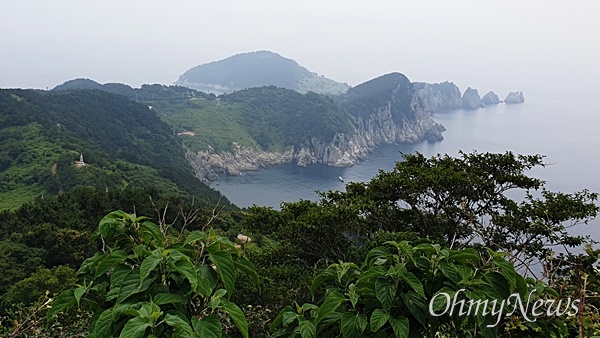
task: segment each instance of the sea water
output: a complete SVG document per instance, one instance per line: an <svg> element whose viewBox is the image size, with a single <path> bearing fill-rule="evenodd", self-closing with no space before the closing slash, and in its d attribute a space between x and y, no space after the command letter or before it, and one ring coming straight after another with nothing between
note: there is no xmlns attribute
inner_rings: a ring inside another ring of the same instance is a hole
<svg viewBox="0 0 600 338"><path fill-rule="evenodd" d="M445 126L444 140L439 142L423 142L412 144L383 145L374 150L367 160L352 167L342 168L314 165L303 168L290 164L280 165L257 171L246 172L239 176L223 176L211 185L240 207L247 207L253 204L278 208L281 203L303 199L316 200L320 197L314 191L344 190L345 182L356 181L367 182L381 170L391 170L401 158L400 153L420 152L427 156L442 154L457 156L460 150L467 152L502 152L510 151L520 154L545 154L545 167L536 168L528 173L545 181L548 190L571 193L585 189L600 193L599 171L600 167L600 103L550 98L528 97L526 92L526 102L522 104L503 104L472 110L461 109L434 114L434 119ZM600 225L597 221L588 226L579 226L573 229L573 233L588 234L600 241ZM344 183L337 178L342 176Z"/></svg>

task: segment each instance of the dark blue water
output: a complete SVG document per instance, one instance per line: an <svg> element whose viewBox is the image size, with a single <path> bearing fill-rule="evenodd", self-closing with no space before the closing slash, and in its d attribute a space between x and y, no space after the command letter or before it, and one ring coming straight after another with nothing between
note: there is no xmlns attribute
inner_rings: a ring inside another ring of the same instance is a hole
<svg viewBox="0 0 600 338"><path fill-rule="evenodd" d="M528 97L526 103L519 105L508 105L502 104L473 111L460 110L435 114L434 119L447 127L443 141L434 143L422 142L417 144L383 145L370 155L369 160L348 168L337 168L318 165L301 168L291 165L282 165L255 172L248 172L236 177L223 177L212 185L239 206L261 205L277 207L284 201L296 201L300 199L319 199L314 191L343 190L345 185L337 179L341 175L345 181L368 181L381 169L389 171L400 158L399 152L411 153L417 151L429 156L440 154L458 155L459 149L468 152L475 150L482 152L504 152L508 150L523 154L543 154L548 165L544 168L534 169L530 174L545 180L550 190L570 193L585 189L600 193L600 181L598 173L600 168L600 140L600 103L574 103L568 100L538 100L534 97ZM600 241L600 230L585 227L575 232L589 233Z"/></svg>

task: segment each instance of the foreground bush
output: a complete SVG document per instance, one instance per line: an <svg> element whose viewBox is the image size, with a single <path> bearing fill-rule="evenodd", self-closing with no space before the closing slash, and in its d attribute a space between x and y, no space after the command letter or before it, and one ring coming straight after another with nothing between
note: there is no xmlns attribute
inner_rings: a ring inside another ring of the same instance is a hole
<svg viewBox="0 0 600 338"><path fill-rule="evenodd" d="M142 217L116 210L101 220L96 234L104 244L104 249L85 261L79 270L80 281L75 287L62 293L52 304L48 314L49 319L75 305L93 312L89 325L89 337L224 337L224 325L232 321L244 337L248 337L248 324L240 308L228 300L232 293L236 279L236 269L248 274L256 280L257 276L251 264L240 253L234 243L212 232L194 231L184 237L184 233L171 233L168 226L159 226Z"/></svg>

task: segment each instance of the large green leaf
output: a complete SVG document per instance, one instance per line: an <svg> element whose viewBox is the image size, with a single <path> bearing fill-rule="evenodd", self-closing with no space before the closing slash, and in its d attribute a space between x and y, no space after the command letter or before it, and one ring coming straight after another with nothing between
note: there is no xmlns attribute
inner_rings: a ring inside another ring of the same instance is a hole
<svg viewBox="0 0 600 338"><path fill-rule="evenodd" d="M105 216L100 220L98 228L98 233L102 236L106 238L111 238L118 233L122 231L125 225L123 221L124 216L128 214L121 210L117 210L110 213Z"/></svg>
<svg viewBox="0 0 600 338"><path fill-rule="evenodd" d="M316 329L315 325L311 321L307 320L303 315L298 316L300 335L301 333L301 338L315 338L316 336Z"/></svg>
<svg viewBox="0 0 600 338"><path fill-rule="evenodd" d="M359 283L361 283L368 280L375 279L378 277L382 277L386 274L388 270L385 267L381 266L375 266L360 274L360 276L358 280Z"/></svg>
<svg viewBox="0 0 600 338"><path fill-rule="evenodd" d="M91 257L86 259L81 265L77 273L78 275L82 275L90 273L92 268L98 265L98 263L106 257L106 254L105 254L101 252L97 252Z"/></svg>
<svg viewBox="0 0 600 338"><path fill-rule="evenodd" d="M370 268L374 266L372 265L379 264L383 264L391 255L390 251L387 248L383 247L378 247L369 251L369 252L365 261L366 265Z"/></svg>
<svg viewBox="0 0 600 338"><path fill-rule="evenodd" d="M115 269L111 278L111 283L110 290L106 296L106 300L108 301L116 299L116 303L121 303L130 296L143 290L143 286L140 283L140 277L139 270L125 267L120 269Z"/></svg>
<svg viewBox="0 0 600 338"><path fill-rule="evenodd" d="M94 278L97 278L112 268L121 263L127 258L127 253L122 250L116 250L107 255L101 260L99 262L95 270L96 270Z"/></svg>
<svg viewBox="0 0 600 338"><path fill-rule="evenodd" d="M258 285L259 283L259 277L254 267L250 261L245 257L243 256L239 256L241 257L237 257L234 261L235 267L250 277L251 277L255 284Z"/></svg>
<svg viewBox="0 0 600 338"><path fill-rule="evenodd" d="M169 263L170 267L181 274L184 278L188 280L192 289L192 290L196 290L198 286L198 275L194 266L184 254L179 260L174 261L170 257Z"/></svg>
<svg viewBox="0 0 600 338"><path fill-rule="evenodd" d="M331 280L335 278L335 269L331 266L330 266L315 277L312 282L310 288L311 293L314 298L314 293L317 288L326 281Z"/></svg>
<svg viewBox="0 0 600 338"><path fill-rule="evenodd" d="M383 244L390 245L392 245L396 247L400 253L401 253L406 257L412 262L414 262L414 258L413 253L414 255L414 250L412 246L406 241L401 241L403 242L398 243L394 241L388 241Z"/></svg>
<svg viewBox="0 0 600 338"><path fill-rule="evenodd" d="M156 294L153 298L153 302L158 305L172 304L179 303L184 303L184 298L181 296L176 294L170 293L158 293L160 294Z"/></svg>
<svg viewBox="0 0 600 338"><path fill-rule="evenodd" d="M372 314L370 320L370 328L372 332L376 332L387 322L389 318L389 314L381 309L375 309Z"/></svg>
<svg viewBox="0 0 600 338"><path fill-rule="evenodd" d="M510 287L509 283L505 277L501 274L496 272L490 272L483 277L483 279L491 288L490 293L494 298L501 299L507 299L510 295Z"/></svg>
<svg viewBox="0 0 600 338"><path fill-rule="evenodd" d="M202 319L193 318L192 321L193 328L197 337L204 338L220 338L222 335L222 326L220 321L218 317L214 315L210 315Z"/></svg>
<svg viewBox="0 0 600 338"><path fill-rule="evenodd" d="M375 293L376 297L381 303L384 310L389 310L394 303L394 299L396 295L397 290L397 286L389 281L385 279L377 279L375 282Z"/></svg>
<svg viewBox="0 0 600 338"><path fill-rule="evenodd" d="M207 238L206 234L204 232L196 230L196 231L191 232L186 238L184 243L187 244L193 243L199 240L203 240Z"/></svg>
<svg viewBox="0 0 600 338"><path fill-rule="evenodd" d="M296 317L296 313L290 308L292 307L288 305L282 309L278 315L273 321L270 326L270 330L273 331L281 324L284 328L288 326ZM286 316L289 317L291 313L292 317L291 320L287 320Z"/></svg>
<svg viewBox="0 0 600 338"><path fill-rule="evenodd" d="M394 332L396 338L408 338L410 329L409 325L409 321L407 317L402 316L398 318L397 319L390 316L389 321L390 323Z"/></svg>
<svg viewBox="0 0 600 338"><path fill-rule="evenodd" d="M157 248L157 249L153 250L151 254L145 258L140 266L140 283L148 277L151 272L158 266L163 259L162 250Z"/></svg>
<svg viewBox="0 0 600 338"><path fill-rule="evenodd" d="M318 325L325 318L331 314L339 308L346 300L346 298L338 292L334 291L329 293L323 302L323 303L317 312L315 324Z"/></svg>
<svg viewBox="0 0 600 338"><path fill-rule="evenodd" d="M235 304L225 299L221 299L221 307L230 317L238 328L242 334L243 338L248 338L248 324L244 315L240 308Z"/></svg>
<svg viewBox="0 0 600 338"><path fill-rule="evenodd" d="M356 314L347 312L343 314L341 318L340 325L341 331L344 338L361 338L364 331L367 325L367 319L365 315L361 314Z"/></svg>
<svg viewBox="0 0 600 338"><path fill-rule="evenodd" d="M471 248L467 248L462 250L454 252L449 255L449 259L465 264L472 260L476 262L480 262L480 254L475 249Z"/></svg>
<svg viewBox="0 0 600 338"><path fill-rule="evenodd" d="M515 290L517 281L517 274L513 265L501 257L497 255L494 259L494 264L500 268L500 272L508 282L511 292Z"/></svg>
<svg viewBox="0 0 600 338"><path fill-rule="evenodd" d="M80 301L83 295L86 293L87 289L86 287L78 287L73 290L74 292L74 296L76 300L77 306L80 306Z"/></svg>
<svg viewBox="0 0 600 338"><path fill-rule="evenodd" d="M232 257L230 253L224 250L217 250L210 253L210 258L212 263L217 267L217 271L229 295L233 293L236 278L235 275L235 265L233 261Z"/></svg>
<svg viewBox="0 0 600 338"><path fill-rule="evenodd" d="M180 334L185 333L184 337L185 336L192 337L193 333L192 327L190 326L188 322L183 315L179 315L170 313L167 313L164 318L165 323L170 326L175 328L179 335Z"/></svg>
<svg viewBox="0 0 600 338"><path fill-rule="evenodd" d="M163 236L159 228L154 222L147 221L140 224L140 230L142 238L145 243L150 243L154 239L159 247L164 245Z"/></svg>
<svg viewBox="0 0 600 338"><path fill-rule="evenodd" d="M96 335L99 337L109 337L113 335L114 325L114 312L113 308L109 308L102 312L98 318L95 322L92 334Z"/></svg>
<svg viewBox="0 0 600 338"><path fill-rule="evenodd" d="M139 338L144 337L147 328L151 326L151 323L147 322L144 318L140 317L135 317L127 321L120 334L118 338Z"/></svg>
<svg viewBox="0 0 600 338"><path fill-rule="evenodd" d="M74 295L74 290L70 289L63 292L51 303L51 308L47 312L47 318L51 318L60 312L76 304L76 299Z"/></svg>
<svg viewBox="0 0 600 338"><path fill-rule="evenodd" d="M420 280L411 272L408 272L402 275L402 279L407 282L412 289L423 298L425 297L424 293L424 289L422 284Z"/></svg>
<svg viewBox="0 0 600 338"><path fill-rule="evenodd" d="M427 325L427 322L430 315L428 312L428 300L427 305L423 298L413 291L408 291L410 292L400 293L400 294L405 306L416 319L423 325Z"/></svg>

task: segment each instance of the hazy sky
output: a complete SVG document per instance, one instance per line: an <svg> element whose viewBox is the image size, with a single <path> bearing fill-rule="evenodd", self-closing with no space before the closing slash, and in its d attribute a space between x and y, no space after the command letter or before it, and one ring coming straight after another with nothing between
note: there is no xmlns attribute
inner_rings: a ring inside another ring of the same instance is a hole
<svg viewBox="0 0 600 338"><path fill-rule="evenodd" d="M2 0L0 11L0 87L51 88L69 79L84 77L101 82L120 82L136 86L146 83L171 84L186 70L196 65L224 58L237 53L258 50L270 50L297 61L312 71L354 85L391 71L401 71L414 81L455 81L463 91L468 84L483 92L493 89L500 94L509 89L572 86L583 83L600 91L597 82L600 77L600 1L484 1L480 0L456 1L346 1L293 1L202 1L28 0Z"/></svg>

